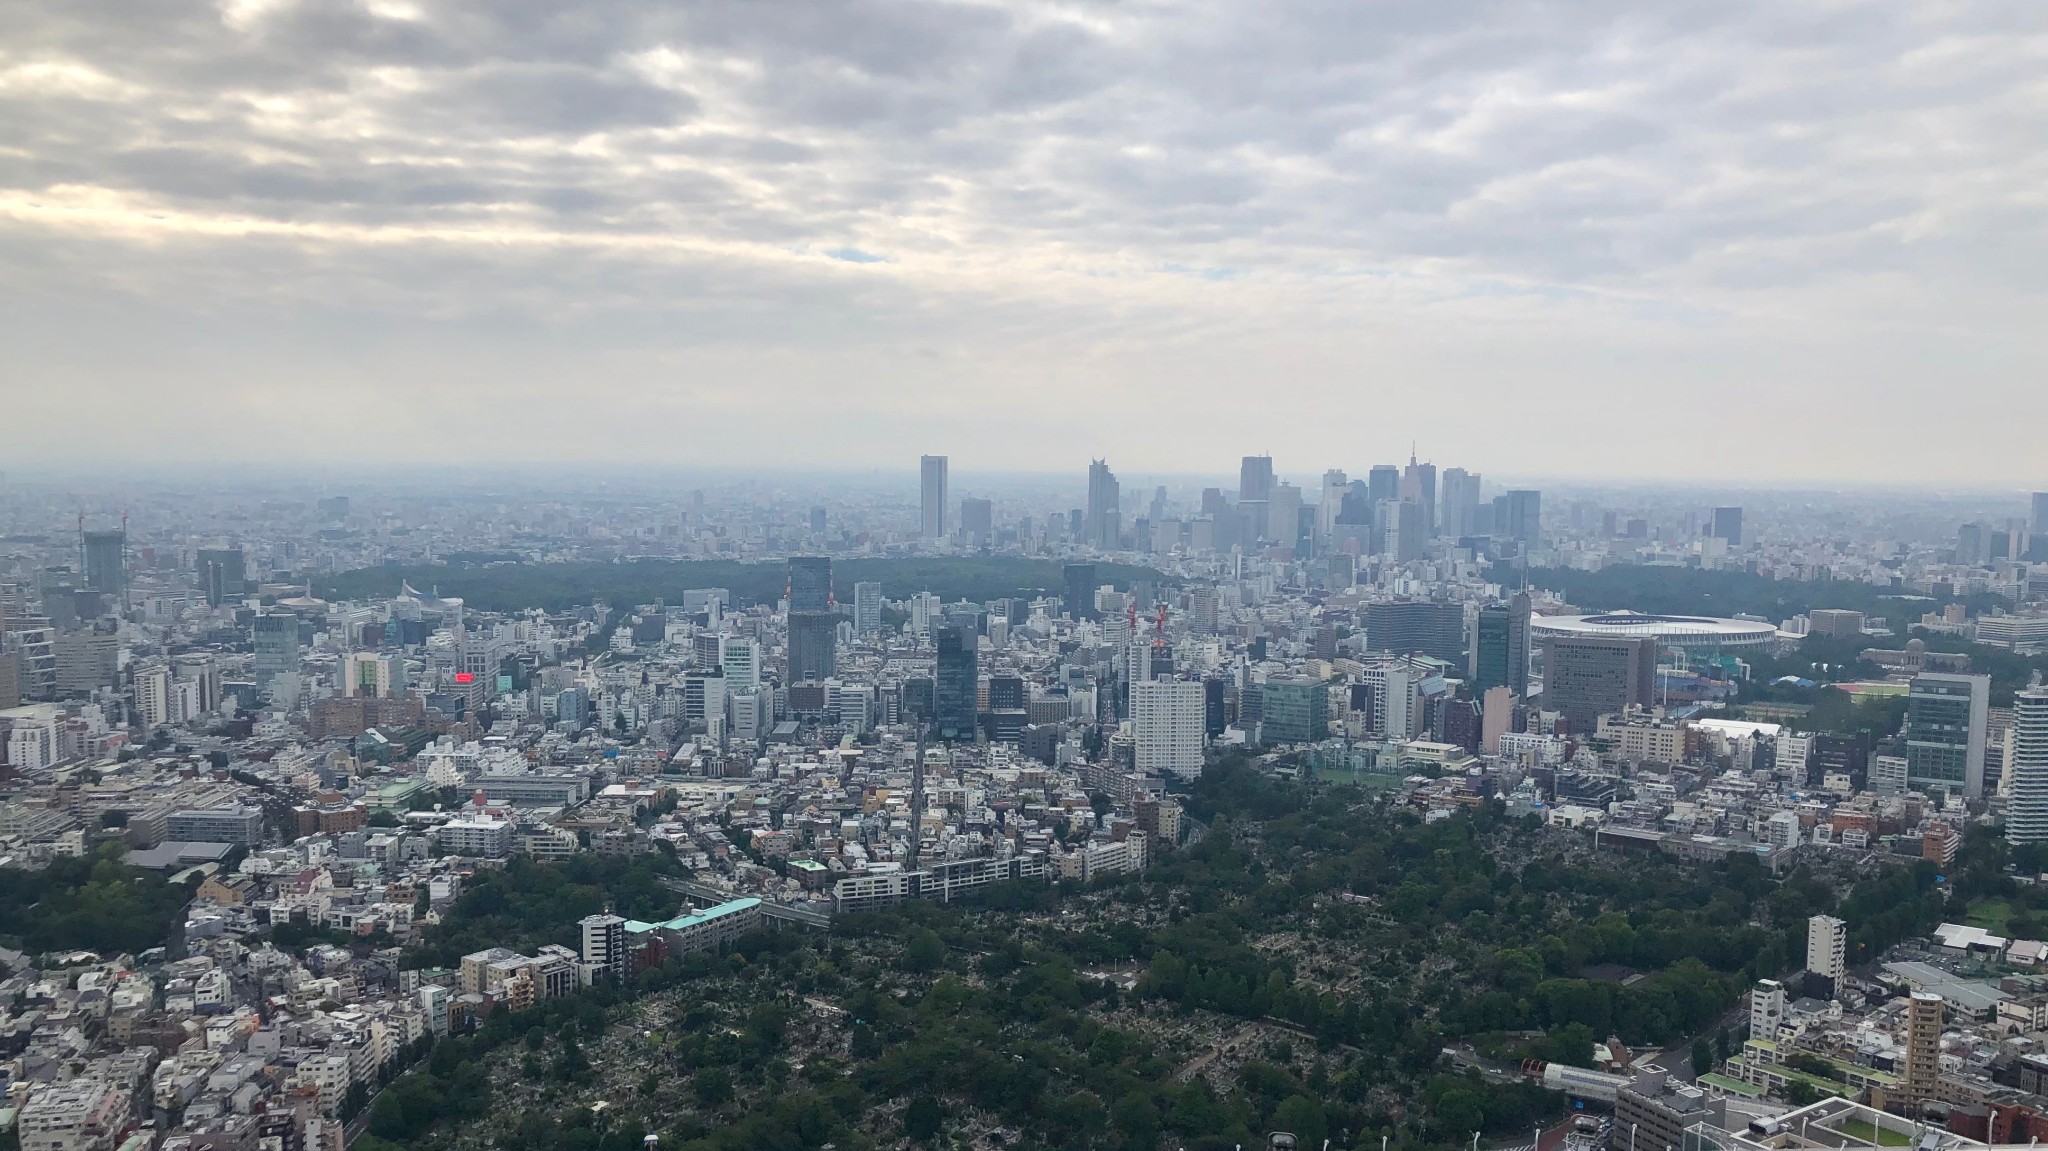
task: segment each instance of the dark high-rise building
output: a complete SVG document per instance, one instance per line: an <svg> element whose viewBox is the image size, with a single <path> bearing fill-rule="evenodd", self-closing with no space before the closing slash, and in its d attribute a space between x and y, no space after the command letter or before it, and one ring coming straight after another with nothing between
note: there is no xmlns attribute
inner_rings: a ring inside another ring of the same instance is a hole
<svg viewBox="0 0 2048 1151"><path fill-rule="evenodd" d="M810 509L809 518L809 529L812 534L821 534L826 531L828 524L828 513L825 507L819 506Z"/></svg>
<svg viewBox="0 0 2048 1151"><path fill-rule="evenodd" d="M926 455L920 458L920 535L929 539L938 539L947 533L944 513L948 503L948 456Z"/></svg>
<svg viewBox="0 0 2048 1151"><path fill-rule="evenodd" d="M1651 707L1654 703L1658 647L1653 637L1561 636L1550 640L1545 649L1543 707L1561 713L1571 734L1584 736L1595 732L1599 715L1621 712L1631 706Z"/></svg>
<svg viewBox="0 0 2048 1151"><path fill-rule="evenodd" d="M1070 618L1077 620L1096 618L1095 602L1096 580L1096 566L1091 563L1070 563L1064 566L1066 609Z"/></svg>
<svg viewBox="0 0 2048 1151"><path fill-rule="evenodd" d="M1742 541L1742 531L1743 509L1738 506L1715 507L1712 512L1710 537L1725 540L1732 547L1740 545Z"/></svg>
<svg viewBox="0 0 2048 1151"><path fill-rule="evenodd" d="M998 675L989 678L989 708L993 711L1023 710L1026 706L1025 684L1022 677L1013 675Z"/></svg>
<svg viewBox="0 0 2048 1151"><path fill-rule="evenodd" d="M1206 736L1213 739L1222 736L1227 724L1226 703L1227 682L1219 677L1204 680L1204 720Z"/></svg>
<svg viewBox="0 0 2048 1151"><path fill-rule="evenodd" d="M1439 534L1455 538L1474 534L1474 523L1481 481L1480 475L1456 467L1445 469L1441 477L1440 513L1438 521Z"/></svg>
<svg viewBox="0 0 2048 1151"><path fill-rule="evenodd" d="M1268 745L1316 742L1328 738L1327 711L1328 686L1311 676L1282 675L1269 678L1260 690L1261 714L1261 742Z"/></svg>
<svg viewBox="0 0 2048 1151"><path fill-rule="evenodd" d="M935 629L936 657L934 724L938 738L945 740L973 740L976 723L978 675L977 669L978 637L972 632L948 624Z"/></svg>
<svg viewBox="0 0 2048 1151"><path fill-rule="evenodd" d="M993 540L993 525L992 502L985 498L969 498L961 501L959 515L960 530L976 543L986 545Z"/></svg>
<svg viewBox="0 0 2048 1151"><path fill-rule="evenodd" d="M124 600L126 587L125 566L125 529L81 532L85 586L117 600Z"/></svg>
<svg viewBox="0 0 2048 1151"><path fill-rule="evenodd" d="M933 679L924 677L914 677L903 682L901 702L903 722L915 724L932 722L935 715L935 683Z"/></svg>
<svg viewBox="0 0 2048 1151"><path fill-rule="evenodd" d="M1532 545L1541 539L1541 492L1536 490L1518 489L1507 492L1496 504L1495 534L1502 535Z"/></svg>
<svg viewBox="0 0 2048 1151"><path fill-rule="evenodd" d="M788 560L789 575L788 586L789 611L793 614L799 612L830 612L834 606L830 557L796 556Z"/></svg>
<svg viewBox="0 0 2048 1151"><path fill-rule="evenodd" d="M1527 695L1530 643L1531 601L1525 593L1518 593L1506 602L1488 605L1480 609L1477 617L1470 667L1474 695L1481 696L1493 687L1506 686L1518 697Z"/></svg>
<svg viewBox="0 0 2048 1151"><path fill-rule="evenodd" d="M1464 654L1464 611L1461 603L1410 599L1366 603L1364 611L1365 642L1368 650L1408 654L1417 653L1461 664Z"/></svg>
<svg viewBox="0 0 2048 1151"><path fill-rule="evenodd" d="M1398 466L1382 464L1369 469L1367 481L1367 498L1369 503L1375 505L1382 501L1397 501L1401 498L1402 472Z"/></svg>
<svg viewBox="0 0 2048 1151"><path fill-rule="evenodd" d="M196 556L197 574L210 606L218 606L240 598L247 590L245 555L239 547L213 549L200 549Z"/></svg>
<svg viewBox="0 0 2048 1151"><path fill-rule="evenodd" d="M1121 533L1120 512L1120 484L1104 460L1091 461L1088 477L1088 501L1085 525L1087 544L1103 551L1114 550L1118 545Z"/></svg>
<svg viewBox="0 0 2048 1151"><path fill-rule="evenodd" d="M1243 457L1241 463L1239 502L1270 500L1274 486L1274 475L1272 457L1265 455Z"/></svg>
<svg viewBox="0 0 2048 1151"><path fill-rule="evenodd" d="M295 616L284 612L257 616L253 623L254 671L259 690L269 692L274 679L280 676L295 675L299 672L300 638L299 620Z"/></svg>
<svg viewBox="0 0 2048 1151"><path fill-rule="evenodd" d="M788 645L787 649L788 683L795 684L810 681L821 681L833 676L836 670L836 650L837 630L840 618L837 613L822 611L791 611L788 616Z"/></svg>

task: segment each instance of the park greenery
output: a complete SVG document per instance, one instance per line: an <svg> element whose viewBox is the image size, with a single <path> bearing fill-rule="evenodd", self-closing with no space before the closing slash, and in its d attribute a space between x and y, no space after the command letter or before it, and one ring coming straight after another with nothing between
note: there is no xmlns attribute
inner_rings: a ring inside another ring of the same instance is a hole
<svg viewBox="0 0 2048 1151"><path fill-rule="evenodd" d="M107 843L89 856L56 858L37 870L0 869L0 942L32 954L80 950L112 954L135 954L163 945L182 920L182 913L200 879L173 886L162 873L137 868L120 861L125 849L118 843Z"/></svg>
<svg viewBox="0 0 2048 1151"><path fill-rule="evenodd" d="M719 587L730 589L740 606L775 602L785 593L788 565L778 562L633 560L614 563L582 562L531 563L502 560L368 568L335 574L323 584L321 594L335 599L371 599L395 597L403 580L418 589L464 599L467 605L480 610L512 612L537 608L557 613L602 600L616 608L655 603L681 604L684 590ZM850 603L855 582L879 581L884 597L898 600L926 590L949 602L965 599L979 603L1013 596L1064 595L1064 570L1060 562L1011 556L866 558L834 559L833 576L841 603ZM1150 568L1098 561L1095 565L1098 581L1126 589L1135 581L1163 582L1167 577Z"/></svg>
<svg viewBox="0 0 2048 1151"><path fill-rule="evenodd" d="M692 1151L962 1144L970 1138L1024 1148L1208 1149L1260 1144L1271 1129L1338 1146L1452 1147L1480 1133L1507 1138L1562 1114L1563 1099L1529 1082L1451 1066L1446 1046L1505 1066L1525 1057L1590 1064L1595 1044L1613 1035L1633 1047L1692 1044L1701 1055L1728 1051L1740 996L1754 979L1798 967L1807 916L1828 911L1849 921L1852 961L1862 962L1940 922L1950 897L2019 900L1997 840L1973 835L1946 886L1931 864L1893 864L1860 876L1830 874L1817 862L1775 876L1747 854L1713 866L1593 853L1582 837L1482 807L1436 822L1363 791L1274 780L1237 755L1214 762L1185 800L1207 833L1139 874L1082 885L1007 884L966 905L913 904L838 919L830 935L754 934L725 956L699 955L523 1013L491 1015L476 1035L447 1041L375 1100L366 1147L629 1151L650 1131ZM666 862L577 859L481 873L428 939L421 958L445 964L472 947L563 940L574 919L604 901L646 918L669 912L656 879ZM1211 1068L1232 1032L1244 1048Z"/></svg>

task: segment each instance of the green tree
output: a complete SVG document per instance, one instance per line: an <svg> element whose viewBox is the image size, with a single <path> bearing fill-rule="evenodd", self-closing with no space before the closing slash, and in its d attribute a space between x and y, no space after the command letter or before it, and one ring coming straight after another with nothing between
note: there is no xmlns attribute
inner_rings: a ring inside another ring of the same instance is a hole
<svg viewBox="0 0 2048 1151"><path fill-rule="evenodd" d="M1693 1039L1691 1046L1691 1057L1692 1067L1695 1074L1705 1074L1715 1069L1717 1065L1711 1045L1704 1036Z"/></svg>
<svg viewBox="0 0 2048 1151"><path fill-rule="evenodd" d="M1327 1121L1322 1104L1304 1095L1294 1095L1283 1101L1275 1111L1273 1118L1276 1129L1290 1132L1297 1137L1299 1147L1309 1151L1319 1151L1327 1131Z"/></svg>
<svg viewBox="0 0 2048 1151"><path fill-rule="evenodd" d="M707 1067L697 1073L693 1085L694 1093L699 1104L707 1108L715 1109L731 1101L734 1095L734 1085L730 1071L723 1067Z"/></svg>
<svg viewBox="0 0 2048 1151"><path fill-rule="evenodd" d="M939 935L927 928L917 927L910 932L905 946L903 962L906 970L915 973L927 973L935 970L943 964L946 957L946 945Z"/></svg>
<svg viewBox="0 0 2048 1151"><path fill-rule="evenodd" d="M905 1137L912 1142L922 1142L936 1137L943 1126L944 1112L937 1098L929 1094L919 1094L912 1099L905 1109L903 1117L903 1128Z"/></svg>

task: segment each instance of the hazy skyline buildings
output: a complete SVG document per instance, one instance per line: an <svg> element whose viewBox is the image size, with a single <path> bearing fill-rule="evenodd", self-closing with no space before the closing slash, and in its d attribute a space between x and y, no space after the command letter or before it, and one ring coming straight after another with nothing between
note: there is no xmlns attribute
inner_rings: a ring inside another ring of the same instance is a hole
<svg viewBox="0 0 2048 1151"><path fill-rule="evenodd" d="M935 540L947 535L946 514L948 503L948 457L939 455L925 455L920 458L920 533L924 538Z"/></svg>

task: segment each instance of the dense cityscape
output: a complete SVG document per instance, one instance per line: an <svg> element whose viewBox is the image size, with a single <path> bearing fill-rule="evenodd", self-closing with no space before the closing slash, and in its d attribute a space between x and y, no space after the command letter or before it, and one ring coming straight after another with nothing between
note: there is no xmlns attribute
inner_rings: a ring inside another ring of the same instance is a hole
<svg viewBox="0 0 2048 1151"><path fill-rule="evenodd" d="M1100 459L1077 481L954 480L943 455L896 482L564 492L293 491L219 480L78 491L24 475L0 488L0 839L5 1120L24 1151L749 1144L1230 1146L1277 1132L1334 1145L1587 1144L1733 1148L1914 1143L1956 1151L2048 1129L2048 889L2048 686L2048 492L2027 498L1543 491L1413 459L1297 486L1259 454L1230 483L1123 483ZM950 1056L928 1032L976 1005L1014 1013ZM1036 1078L1000 1090L1003 1068L953 1076L1010 1047Z"/></svg>

